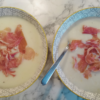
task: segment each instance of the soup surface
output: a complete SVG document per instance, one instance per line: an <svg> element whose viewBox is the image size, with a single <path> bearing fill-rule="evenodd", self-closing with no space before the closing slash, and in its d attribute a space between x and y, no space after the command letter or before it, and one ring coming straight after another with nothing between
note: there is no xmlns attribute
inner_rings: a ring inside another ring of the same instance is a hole
<svg viewBox="0 0 100 100"><path fill-rule="evenodd" d="M73 67L73 60L72 58L73 56L77 58L78 62L79 61L79 57L78 59L77 54L79 54L83 55L84 53L84 49L82 48L77 48L77 49L71 52L70 50L68 51L62 60L60 64L61 68L63 71L66 77L74 84L80 88L91 92L99 92L100 94L100 72L91 72L92 76L93 77L87 78L89 79L84 78L83 74L79 72L80 71L74 68ZM92 38L92 35L88 34L82 34L82 29L83 25L90 26L88 27L93 27L99 29L100 29L100 25L99 27L100 22L100 18L85 18L87 19L83 19L77 22L70 27L66 32L62 38L60 44L59 43L58 53L58 57L67 45L68 41L71 43L72 40L82 40L83 42L83 43ZM100 32L97 34L99 39L100 39Z"/></svg>
<svg viewBox="0 0 100 100"><path fill-rule="evenodd" d="M4 72L0 71L0 88L8 88L15 87L24 83L33 76L34 76L40 65L42 57L43 57L42 41L42 40L40 36L38 31L37 30L34 25L33 25L27 21L23 19L15 17L1 17L0 20L0 30L3 30L8 27L11 28L11 32L14 32L17 26L20 25L22 26L22 31L25 38L27 42L27 46L31 48L35 51L36 55L34 58L35 59L26 60L28 59L23 59L23 60L20 65L16 68L14 68L15 74L14 72L15 76L16 77L14 77L10 75L7 76L7 77L2 73Z"/></svg>

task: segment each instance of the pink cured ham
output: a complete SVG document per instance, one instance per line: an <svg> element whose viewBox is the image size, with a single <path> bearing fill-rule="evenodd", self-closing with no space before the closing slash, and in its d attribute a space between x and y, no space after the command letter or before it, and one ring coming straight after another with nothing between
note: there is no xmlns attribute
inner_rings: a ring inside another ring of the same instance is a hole
<svg viewBox="0 0 100 100"><path fill-rule="evenodd" d="M1 70L3 74L7 77L10 75L14 77L16 76L15 73L14 69L20 67L18 66L22 63L23 59L29 60L34 58L36 53L35 52L32 48L27 46L27 44L26 40L22 31L22 26L20 25L19 24L16 28L14 33L10 31L12 30L9 28L5 28L4 30L0 31L0 46L4 48L0 48L0 72Z"/></svg>
<svg viewBox="0 0 100 100"><path fill-rule="evenodd" d="M83 74L86 79L87 79L92 76L90 71L89 70L85 70Z"/></svg>
<svg viewBox="0 0 100 100"><path fill-rule="evenodd" d="M19 45L19 48L20 52L25 53L25 49L27 45L27 44L26 40L22 31L22 26L20 25L18 25L15 31L15 35L16 34L18 38L23 37Z"/></svg>
<svg viewBox="0 0 100 100"><path fill-rule="evenodd" d="M26 47L24 57L24 59L29 60L34 58L35 56L35 52L32 48L28 47Z"/></svg>
<svg viewBox="0 0 100 100"><path fill-rule="evenodd" d="M74 61L73 68L77 68L78 66L77 59L74 57L72 57Z"/></svg>
<svg viewBox="0 0 100 100"><path fill-rule="evenodd" d="M8 33L3 39L4 42L6 43L7 47L11 48L15 47L19 45L23 37L21 37L17 38L16 34L12 33Z"/></svg>
<svg viewBox="0 0 100 100"><path fill-rule="evenodd" d="M78 69L82 74L84 72L87 66L87 64L85 60L85 55L79 55L78 53L78 58L79 56L80 60L78 63Z"/></svg>
<svg viewBox="0 0 100 100"><path fill-rule="evenodd" d="M94 37L97 37L97 33L100 31L98 29L91 27L83 26L83 34L90 34Z"/></svg>
<svg viewBox="0 0 100 100"><path fill-rule="evenodd" d="M85 46L83 42L80 40L73 40L70 45L70 50L72 51L76 49L78 47L83 48Z"/></svg>
<svg viewBox="0 0 100 100"><path fill-rule="evenodd" d="M78 54L78 56L77 54L78 58L80 58L79 62L77 62L77 67L77 68L82 74L83 72L84 78L85 78L87 79L92 76L91 73L92 72L96 72L100 71L100 40L97 36L97 34L98 34L100 30L92 27L84 26L83 27L83 32L81 33L86 34L90 34L94 37L93 38L86 41L86 43L84 43L80 40L73 40L71 43L69 49L70 47L70 51L72 51L76 49L77 47L82 48L84 48L84 54L82 55ZM74 62L78 60L77 59L73 57L71 58L74 58ZM75 63L74 64L73 66L75 66ZM76 68L76 67L73 67L75 68Z"/></svg>

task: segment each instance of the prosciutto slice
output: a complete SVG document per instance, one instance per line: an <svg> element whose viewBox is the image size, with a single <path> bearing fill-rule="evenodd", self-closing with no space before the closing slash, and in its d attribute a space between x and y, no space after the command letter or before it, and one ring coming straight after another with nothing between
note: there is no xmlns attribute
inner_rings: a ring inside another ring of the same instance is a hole
<svg viewBox="0 0 100 100"><path fill-rule="evenodd" d="M83 26L83 32L81 33L85 34L89 34L93 36L93 38L88 40L84 43L83 44L82 40L72 40L71 44L69 45L70 47L69 46L70 51L73 51L77 49L77 47L82 48L84 48L84 53L83 55L77 54L78 58L80 59L79 62L77 62L77 69L81 72L79 73L83 73L84 78L88 79L88 78L92 76L91 73L92 72L96 72L100 71L100 40L97 36L98 32L99 34L99 29L97 29L93 27ZM74 62L78 60L74 57L71 58L74 58ZM76 66L75 62L73 66ZM75 68L76 68L76 67L72 67Z"/></svg>
<svg viewBox="0 0 100 100"><path fill-rule="evenodd" d="M33 59L34 58L36 53L35 52L32 48L27 46L27 42L22 31L22 26L20 25L18 25L15 30L15 32L11 32L11 29L9 28L8 27L1 31L0 32L0 72L1 70L3 74L7 77L10 75L14 77L16 76L15 73L14 69L19 67L19 66L22 62L24 59L29 60Z"/></svg>
<svg viewBox="0 0 100 100"><path fill-rule="evenodd" d="M90 34L94 37L97 37L97 32L98 34L99 30L93 27L83 26L83 32L81 33L86 34Z"/></svg>
<svg viewBox="0 0 100 100"><path fill-rule="evenodd" d="M80 40L73 40L70 45L70 50L72 51L76 49L78 47L83 48L85 46L83 42Z"/></svg>
<svg viewBox="0 0 100 100"><path fill-rule="evenodd" d="M18 25L15 31L15 33L17 36L17 38L23 37L21 41L20 40L19 48L20 52L25 53L25 49L27 45L27 44L26 40L22 31L22 26L20 25Z"/></svg>

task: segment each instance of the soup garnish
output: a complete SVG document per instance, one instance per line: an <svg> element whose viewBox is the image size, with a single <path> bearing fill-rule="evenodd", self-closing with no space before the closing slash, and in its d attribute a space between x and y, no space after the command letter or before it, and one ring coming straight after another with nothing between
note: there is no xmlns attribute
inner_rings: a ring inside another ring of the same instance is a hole
<svg viewBox="0 0 100 100"><path fill-rule="evenodd" d="M77 54L78 58L80 59L78 63L77 59L74 57L72 57L74 61L73 68L74 68L78 69L82 74L83 72L84 77L87 79L92 76L91 73L92 72L96 72L100 71L100 40L97 35L100 31L100 30L93 27L83 26L83 30L82 34L91 34L93 36L92 39L87 40L84 44L82 41L83 40L72 40L72 41L69 48L70 48L70 51L74 51L75 50L79 47L80 48L84 48L84 53L83 55Z"/></svg>
<svg viewBox="0 0 100 100"><path fill-rule="evenodd" d="M21 64L24 59L29 60L34 58L36 54L34 50L30 47L28 47L27 42L22 31L22 26L20 25L18 25L15 30L15 32L11 32L11 29L9 27L4 29L5 30L0 31L0 69L4 74L6 77L10 75L14 77L15 75L14 67L15 68L16 68Z"/></svg>

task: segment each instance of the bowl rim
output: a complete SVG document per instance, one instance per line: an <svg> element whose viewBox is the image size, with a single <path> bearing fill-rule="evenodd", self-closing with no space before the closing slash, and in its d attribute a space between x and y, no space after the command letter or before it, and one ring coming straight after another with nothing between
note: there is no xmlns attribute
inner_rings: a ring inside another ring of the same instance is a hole
<svg viewBox="0 0 100 100"><path fill-rule="evenodd" d="M32 83L33 84L31 84L27 87L21 91L17 93L11 95L5 96L0 96L0 98L8 97L16 95L24 91L34 84L37 79L38 79L42 72L46 64L47 59L48 55L48 43L47 39L46 34L42 26L36 18L32 15L26 11L20 8L7 6L2 6L4 7L0 7L0 9L3 8L10 8L14 9L12 8L17 9L28 14L29 15L38 23L43 32L46 42L46 49L47 47L46 51L46 55L43 67L39 74L36 78Z"/></svg>
<svg viewBox="0 0 100 100"><path fill-rule="evenodd" d="M100 10L100 7L90 7L86 8L76 11L70 15L66 18L65 19L60 25L54 35L53 41L52 44L52 59L54 64L53 52L53 49L56 36L58 32L58 31L60 28L64 23L67 19L76 13L77 13L84 10L94 8L99 8ZM80 97L87 100L87 98L85 98L77 94L73 91L64 83L59 74L56 68L56 72L58 76L61 81L71 92Z"/></svg>

